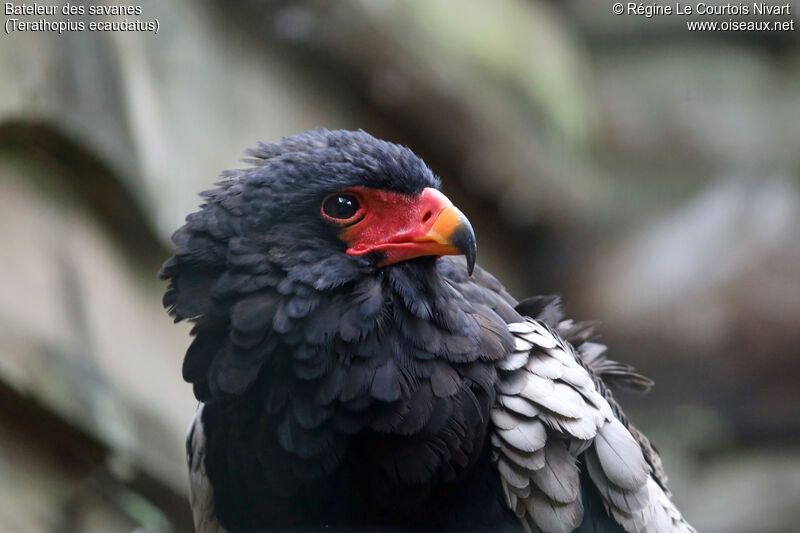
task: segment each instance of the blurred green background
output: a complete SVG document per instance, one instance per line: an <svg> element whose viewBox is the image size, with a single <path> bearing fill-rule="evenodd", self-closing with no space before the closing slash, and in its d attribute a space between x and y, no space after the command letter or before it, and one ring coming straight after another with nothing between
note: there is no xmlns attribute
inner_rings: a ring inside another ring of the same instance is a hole
<svg viewBox="0 0 800 533"><path fill-rule="evenodd" d="M359 129L411 147L443 178L444 190L471 219L478 235L479 263L496 274L517 297L558 291L575 319L598 319L614 357L634 364L658 383L650 396L622 396L622 403L662 452L677 504L702 533L795 532L800 516L800 84L799 32L689 33L680 17L613 16L610 1L574 0L172 1L141 1L143 21L158 18L161 31L153 33L18 33L0 36L0 498L0 530L12 532L164 532L190 529L182 438L195 404L190 389L179 377L189 327L173 325L159 305L163 287L154 274L169 252L169 236L223 169L236 167L243 148L315 127Z"/></svg>

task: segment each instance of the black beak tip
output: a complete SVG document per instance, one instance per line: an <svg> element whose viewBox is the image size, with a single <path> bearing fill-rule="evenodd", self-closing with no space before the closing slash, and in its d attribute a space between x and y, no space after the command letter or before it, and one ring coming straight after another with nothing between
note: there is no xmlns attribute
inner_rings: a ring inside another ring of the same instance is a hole
<svg viewBox="0 0 800 533"><path fill-rule="evenodd" d="M468 220L464 217L452 237L451 241L454 246L463 253L467 261L468 275L471 276L474 270L476 260L477 250L476 240L473 228Z"/></svg>
<svg viewBox="0 0 800 533"><path fill-rule="evenodd" d="M476 259L476 251L473 247L472 253L468 255L466 255L467 263L468 270L467 271L469 276L471 277L473 273Z"/></svg>

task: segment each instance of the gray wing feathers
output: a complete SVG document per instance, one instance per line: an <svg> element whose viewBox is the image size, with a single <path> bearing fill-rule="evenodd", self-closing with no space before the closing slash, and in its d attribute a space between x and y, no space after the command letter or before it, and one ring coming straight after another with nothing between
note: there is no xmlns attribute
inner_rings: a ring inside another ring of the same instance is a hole
<svg viewBox="0 0 800 533"><path fill-rule="evenodd" d="M564 442L552 438L545 447L545 465L541 468L531 472L530 477L534 484L538 488L553 501L563 504L568 504L576 501L579 497L580 488L579 471L573 457L569 453Z"/></svg>
<svg viewBox="0 0 800 533"><path fill-rule="evenodd" d="M188 430L186 442L190 489L190 500L196 533L225 533L224 529L219 525L214 514L213 489L206 475L205 464L205 437L202 420L203 404L201 403L196 411Z"/></svg>
<svg viewBox="0 0 800 533"><path fill-rule="evenodd" d="M491 439L493 453L509 507L520 517L528 530L550 533L566 533L578 527L584 517L580 486L579 461L584 461L592 482L596 485L607 511L629 533L691 533L695 530L685 521L664 490L653 478L651 465L646 459L640 444L625 425L615 415L612 407L596 385L594 377L581 362L571 345L565 342L549 326L527 317L523 322L508 325L515 338L515 351L499 364L498 399L492 413L493 432Z"/></svg>
<svg viewBox="0 0 800 533"><path fill-rule="evenodd" d="M649 476L649 468L639 446L627 429L614 417L598 428L592 450L598 458L598 462L609 481L624 489L635 489L643 486Z"/></svg>

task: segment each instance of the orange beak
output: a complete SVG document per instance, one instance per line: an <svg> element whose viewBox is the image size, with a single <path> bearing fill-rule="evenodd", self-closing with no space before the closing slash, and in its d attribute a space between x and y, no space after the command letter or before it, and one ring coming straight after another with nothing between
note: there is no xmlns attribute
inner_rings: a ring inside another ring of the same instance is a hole
<svg viewBox="0 0 800 533"><path fill-rule="evenodd" d="M417 198L390 193L372 193L377 199L370 203L380 206L358 224L344 232L343 239L350 244L347 254L360 255L372 252L382 252L385 257L380 264L388 265L423 256L464 255L467 261L468 271L470 276L474 268L476 256L476 239L470 222L443 193L433 188L425 188Z"/></svg>

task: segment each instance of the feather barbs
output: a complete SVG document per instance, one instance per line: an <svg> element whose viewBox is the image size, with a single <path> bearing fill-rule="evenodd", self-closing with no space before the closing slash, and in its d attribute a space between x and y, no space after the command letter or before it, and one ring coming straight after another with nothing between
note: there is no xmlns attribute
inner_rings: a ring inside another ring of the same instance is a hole
<svg viewBox="0 0 800 533"><path fill-rule="evenodd" d="M611 406L597 388L594 378L574 350L548 325L526 317L523 322L509 324L508 328L514 337L514 351L498 364L497 402L491 413L493 427L490 441L508 506L522 521L527 530L548 533L566 533L578 527L583 521L583 506L579 464L585 462L591 479L611 517L629 533L687 533L695 531L683 519L664 491L651 476L651 469L639 443L624 424L616 418Z"/></svg>

